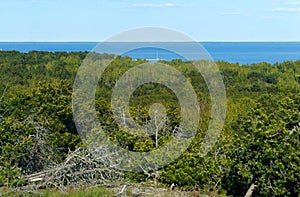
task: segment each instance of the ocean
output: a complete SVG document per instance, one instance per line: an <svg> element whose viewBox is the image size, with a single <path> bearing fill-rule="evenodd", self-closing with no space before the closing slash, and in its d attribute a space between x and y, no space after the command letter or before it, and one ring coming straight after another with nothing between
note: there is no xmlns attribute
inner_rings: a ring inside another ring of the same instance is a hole
<svg viewBox="0 0 300 197"><path fill-rule="evenodd" d="M210 55L214 61L224 61L232 63L246 64L250 64L262 62L267 62L273 64L277 62L300 60L300 42L204 42L200 43ZM91 42L0 42L0 50L15 50L23 52L28 52L33 50L42 51L58 52L59 51L71 52L86 51L91 51L99 43ZM135 59L147 59L151 60L160 59L166 60L179 59L183 58L179 55L163 49L163 43L161 48L153 48L149 47L141 48L127 52L123 54L117 54L124 56L129 56ZM124 48L133 43L114 43L114 48L117 44L119 48ZM176 47L190 47L188 43L180 44L182 43L164 43L167 44L179 45ZM110 53L110 47L108 46L105 52ZM192 56L195 52L192 48L190 49ZM194 54L196 58L198 54Z"/></svg>

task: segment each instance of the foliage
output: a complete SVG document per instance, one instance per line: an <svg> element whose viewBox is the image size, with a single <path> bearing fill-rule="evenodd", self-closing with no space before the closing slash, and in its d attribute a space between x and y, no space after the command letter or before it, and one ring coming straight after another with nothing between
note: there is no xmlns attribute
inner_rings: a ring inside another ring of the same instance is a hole
<svg viewBox="0 0 300 197"><path fill-rule="evenodd" d="M201 74L195 69L191 63L178 60L160 62L169 65L181 72L193 86L198 97L201 119L199 123L198 133L186 152L170 164L156 172L147 173L125 173L133 181L158 181L169 186L173 184L179 188L189 190L197 190L243 196L253 182L256 186L254 196L296 196L300 194L299 188L300 156L299 150L300 94L300 61L292 62L288 61L271 65L267 63L261 63L242 66L225 62L217 62L226 87L228 110L226 122L218 141L210 152L204 157L198 153L210 120L210 102L209 91ZM27 53L22 53L15 51L0 51L0 186L13 187L24 184L22 177L27 174L38 172L56 163L60 163L67 157L69 153L82 145L81 141L74 124L72 110L72 85L78 69L86 56L87 52L42 52L34 51ZM166 127L158 129L157 136L137 136L128 128L121 128L112 114L110 100L111 91L118 79L131 68L147 61L144 60L133 60L128 57L117 57L111 63L100 80L96 90L95 105L99 122L107 133L110 140L122 147L132 151L147 152L163 146L173 138L181 118L180 107L175 94L165 86L155 83L145 84L134 91L130 101L130 114L138 124L144 125L152 120L149 114L150 106L154 103L160 102L166 109L168 117ZM107 54L89 54L98 62L110 60L116 56Z"/></svg>
<svg viewBox="0 0 300 197"><path fill-rule="evenodd" d="M300 175L300 169L299 165L300 161L300 131L299 127L300 115L299 111L300 107L291 98L283 98L278 103L276 107L272 108L273 112L267 113L265 107L260 104L254 109L252 109L246 119L243 118L240 128L241 134L233 136L232 144L228 152L231 159L231 165L230 170L224 178L224 184L234 195L242 195L252 183L256 183L257 187L254 193L259 196L297 196L300 191L299 185Z"/></svg>

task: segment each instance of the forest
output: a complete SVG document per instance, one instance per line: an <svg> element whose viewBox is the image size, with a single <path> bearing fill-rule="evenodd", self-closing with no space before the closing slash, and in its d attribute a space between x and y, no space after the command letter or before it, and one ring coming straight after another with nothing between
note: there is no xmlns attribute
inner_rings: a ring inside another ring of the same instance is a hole
<svg viewBox="0 0 300 197"><path fill-rule="evenodd" d="M243 65L219 61L216 63L222 76L226 91L227 112L225 123L216 143L205 156L198 153L211 117L211 102L208 88L201 74L190 62L177 59L170 61L160 60L160 62L170 66L184 75L192 85L197 95L201 117L195 138L184 153L171 163L156 170L146 170L139 172L123 171L91 157L89 153L95 151L106 151L86 147L76 129L72 107L73 86L76 75L88 52L51 52L33 51L26 53L15 51L0 51L0 196L17 192L45 189L52 189L64 190L67 186L121 184L125 182L139 184L144 183L184 191L194 191L213 196L244 196L252 187L251 196L300 196L300 61L287 61L273 65L264 62L250 65ZM145 60L134 60L129 57L122 57L109 54L94 54L96 61L112 61L100 79L95 94L95 105L97 118L112 142L125 149L135 152L148 152L164 145L172 139L181 117L179 104L175 94L164 85L153 83L145 84L134 91L130 101L130 113L134 120L142 125L152 120L149 112L151 104L158 102L165 106L168 117L167 126L151 136L134 135L129 129L121 128L115 119L111 110L111 94L117 80L129 69L148 61ZM46 177L36 179L41 172L46 173Z"/></svg>

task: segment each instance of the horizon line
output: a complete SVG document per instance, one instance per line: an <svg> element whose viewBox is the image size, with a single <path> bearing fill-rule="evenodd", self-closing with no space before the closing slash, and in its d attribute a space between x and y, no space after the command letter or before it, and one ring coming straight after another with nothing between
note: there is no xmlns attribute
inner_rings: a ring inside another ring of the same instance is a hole
<svg viewBox="0 0 300 197"><path fill-rule="evenodd" d="M104 42L111 43L142 43L144 42L142 41L122 41L118 42L114 41L115 42L99 41L1 41L0 39L0 43L106 43ZM300 40L296 41L287 40L273 41L275 40L265 41L247 41L243 40L239 41L211 41L207 40L209 41L194 41L194 42L205 43L295 43L300 42ZM183 42L177 41L153 41L153 43L188 43L188 42L192 43L193 41L181 41ZM143 43L151 43L152 42L147 41Z"/></svg>

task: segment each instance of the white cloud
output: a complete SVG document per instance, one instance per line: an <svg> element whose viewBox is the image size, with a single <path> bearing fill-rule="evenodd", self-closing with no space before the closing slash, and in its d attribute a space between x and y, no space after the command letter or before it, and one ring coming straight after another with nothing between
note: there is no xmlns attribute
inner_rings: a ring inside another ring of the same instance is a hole
<svg viewBox="0 0 300 197"><path fill-rule="evenodd" d="M288 1L284 2L284 4L289 5L300 5L300 1Z"/></svg>
<svg viewBox="0 0 300 197"><path fill-rule="evenodd" d="M277 12L291 12L289 13L296 12L300 12L300 0L267 0L273 3L274 9L273 7L272 11Z"/></svg>
<svg viewBox="0 0 300 197"><path fill-rule="evenodd" d="M279 18L278 16L263 16L262 18L266 20L271 20Z"/></svg>
<svg viewBox="0 0 300 197"><path fill-rule="evenodd" d="M33 4L37 4L41 2L38 0L31 0L30 3Z"/></svg>
<svg viewBox="0 0 300 197"><path fill-rule="evenodd" d="M300 7L276 7L278 8L274 8L273 11L278 12L300 12Z"/></svg>
<svg viewBox="0 0 300 197"><path fill-rule="evenodd" d="M234 15L239 15L242 13L238 12L224 12L222 13L219 14L225 16Z"/></svg>
<svg viewBox="0 0 300 197"><path fill-rule="evenodd" d="M300 5L300 1L298 0L267 0L270 2L275 4L290 5Z"/></svg>
<svg viewBox="0 0 300 197"><path fill-rule="evenodd" d="M181 7L181 5L179 4L169 3L159 4L147 3L144 3L140 4L133 4L127 7L143 8L166 8L177 7Z"/></svg>

